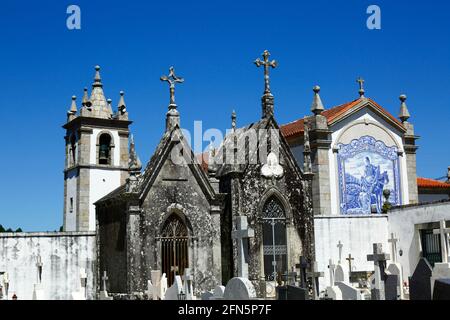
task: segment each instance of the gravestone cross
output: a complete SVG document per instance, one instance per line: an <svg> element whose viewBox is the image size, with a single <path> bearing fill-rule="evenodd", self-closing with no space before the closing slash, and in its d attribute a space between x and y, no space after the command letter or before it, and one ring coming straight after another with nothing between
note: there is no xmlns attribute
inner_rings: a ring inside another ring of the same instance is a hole
<svg viewBox="0 0 450 320"><path fill-rule="evenodd" d="M179 267L175 265L176 266L171 266L171 272L174 272L174 277L176 276L178 271L179 271Z"/></svg>
<svg viewBox="0 0 450 320"><path fill-rule="evenodd" d="M41 258L41 257L39 254L36 259L37 259L36 265L37 269L38 281L39 285L42 281L42 272L43 264Z"/></svg>
<svg viewBox="0 0 450 320"><path fill-rule="evenodd" d="M308 278L312 279L311 280L314 300L318 300L319 296L319 278L324 276L324 273L318 271L317 263L313 261L314 262L311 262L310 272L307 273Z"/></svg>
<svg viewBox="0 0 450 320"><path fill-rule="evenodd" d="M353 258L352 257L350 253L348 256L349 257L345 259L348 260L349 268L349 273L353 272L352 271L352 261L355 259Z"/></svg>
<svg viewBox="0 0 450 320"><path fill-rule="evenodd" d="M390 255L383 253L382 247L382 243L374 243L373 246L373 254L367 256L367 261L374 261L375 279L375 285L372 290L372 300L385 300L385 289L384 284L385 276L386 260L390 260Z"/></svg>
<svg viewBox="0 0 450 320"><path fill-rule="evenodd" d="M433 234L438 234L440 235L441 247L442 263L448 263L448 250L449 252L448 243L448 235L450 232L450 228L446 228L446 224L445 220L441 220L443 221L440 221L440 228L438 229L433 230Z"/></svg>
<svg viewBox="0 0 450 320"><path fill-rule="evenodd" d="M342 241L339 241L337 246L339 250L339 257L338 264L341 264L342 251L343 245L341 242Z"/></svg>
<svg viewBox="0 0 450 320"><path fill-rule="evenodd" d="M329 267L330 279L330 287L333 287L335 284L335 270L336 264L335 266L332 259L330 259L329 262L328 269Z"/></svg>
<svg viewBox="0 0 450 320"><path fill-rule="evenodd" d="M307 270L309 267L310 266L306 257L302 256L300 256L300 263L298 264L296 264L296 269L297 267L300 271L300 286L303 288L307 288Z"/></svg>
<svg viewBox="0 0 450 320"><path fill-rule="evenodd" d="M236 216L235 220L236 224L236 229L232 233L232 238L237 240L238 269L238 277L248 278L248 239L254 237L254 230L248 227L247 216Z"/></svg>
<svg viewBox="0 0 450 320"><path fill-rule="evenodd" d="M394 233L391 233L391 238L389 239L388 240L389 243L391 243L391 247L392 259L393 263L395 263L397 262L397 258L396 251L397 253L396 246L398 239L396 239Z"/></svg>
<svg viewBox="0 0 450 320"><path fill-rule="evenodd" d="M103 291L107 291L107 282L109 279L107 275L107 272L105 271L103 272L102 281L102 289Z"/></svg>

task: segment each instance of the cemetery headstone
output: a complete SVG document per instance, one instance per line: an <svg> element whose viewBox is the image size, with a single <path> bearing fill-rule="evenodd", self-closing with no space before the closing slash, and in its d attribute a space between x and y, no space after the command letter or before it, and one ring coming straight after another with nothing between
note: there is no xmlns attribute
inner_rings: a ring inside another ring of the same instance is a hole
<svg viewBox="0 0 450 320"><path fill-rule="evenodd" d="M193 278L191 273L190 268L185 268L185 271L183 279L183 290L186 295L186 300L196 300L194 295L193 292L193 285L192 287Z"/></svg>
<svg viewBox="0 0 450 320"><path fill-rule="evenodd" d="M446 228L446 221L440 221L440 228L433 230L433 234L439 234L441 242L441 253L442 263L435 263L432 273L431 282L431 293L434 289L434 284L435 280L442 279L450 279L450 264L448 258L448 254L449 250L448 245L448 235L450 232L450 228Z"/></svg>
<svg viewBox="0 0 450 320"><path fill-rule="evenodd" d="M433 294L433 300L450 300L450 279L437 279L435 282Z"/></svg>
<svg viewBox="0 0 450 320"><path fill-rule="evenodd" d="M398 276L394 274L390 274L388 271L385 278L385 300L397 300L400 298L400 294L398 284Z"/></svg>
<svg viewBox="0 0 450 320"><path fill-rule="evenodd" d="M395 237L394 233L391 233L391 236L388 242L391 243L391 252L392 262L388 265L387 270L390 274L395 275L397 275L397 290L400 296L400 299L404 299L403 286L403 275L402 268L401 264L397 261L397 249L396 245L399 240L395 238Z"/></svg>
<svg viewBox="0 0 450 320"><path fill-rule="evenodd" d="M374 243L373 246L373 254L367 256L367 261L374 261L375 276L374 278L375 282L374 286L371 290L372 300L385 300L385 276L386 260L389 260L390 255L383 252L382 245L381 243Z"/></svg>
<svg viewBox="0 0 450 320"><path fill-rule="evenodd" d="M237 240L237 245L238 251L237 253L238 257L238 277L248 278L248 239L254 237L254 230L248 227L247 216L237 216L235 219L236 230L232 231L232 238Z"/></svg>
<svg viewBox="0 0 450 320"><path fill-rule="evenodd" d="M113 297L111 297L108 295L107 288L107 282L109 278L108 279L107 272L105 271L103 272L102 281L102 289L100 292L99 296L100 300L113 300Z"/></svg>
<svg viewBox="0 0 450 320"><path fill-rule="evenodd" d="M330 258L328 267L329 269L330 284L326 289L326 294L327 298L334 300L342 300L342 293L339 287L335 286L335 270L336 264L335 266L333 262Z"/></svg>
<svg viewBox="0 0 450 320"><path fill-rule="evenodd" d="M169 288L166 291L164 300L180 300L180 297L184 294L182 281L180 276L176 274L173 285Z"/></svg>
<svg viewBox="0 0 450 320"><path fill-rule="evenodd" d="M360 292L357 288L355 288L348 283L346 282L336 282L335 285L340 289L342 296L342 300L362 300L362 298Z"/></svg>
<svg viewBox="0 0 450 320"><path fill-rule="evenodd" d="M201 300L213 300L214 296L214 294L213 293L209 291L206 291L201 294Z"/></svg>
<svg viewBox="0 0 450 320"><path fill-rule="evenodd" d="M213 295L214 299L222 299L224 297L225 287L226 286L224 286L218 285L220 286L216 286L213 292Z"/></svg>
<svg viewBox="0 0 450 320"><path fill-rule="evenodd" d="M324 276L324 273L318 271L317 263L315 262L311 262L310 266L310 270L307 274L307 278L311 279L314 301L319 299L319 278Z"/></svg>
<svg viewBox="0 0 450 320"><path fill-rule="evenodd" d="M256 292L254 287L250 280L246 278L236 277L230 280L226 285L223 298L226 300L248 300L256 298Z"/></svg>
<svg viewBox="0 0 450 320"><path fill-rule="evenodd" d="M419 261L413 274L409 279L409 284L410 300L431 300L431 284L430 280L432 275L432 268L426 258L421 258Z"/></svg>
<svg viewBox="0 0 450 320"><path fill-rule="evenodd" d="M305 288L307 288L307 271L310 267L310 265L306 257L302 256L300 256L300 263L296 265L296 268L299 269L300 273L300 287Z"/></svg>
<svg viewBox="0 0 450 320"><path fill-rule="evenodd" d="M277 299L280 300L309 300L309 294L307 289L295 286L288 285L286 286L282 286L276 287L277 295Z"/></svg>

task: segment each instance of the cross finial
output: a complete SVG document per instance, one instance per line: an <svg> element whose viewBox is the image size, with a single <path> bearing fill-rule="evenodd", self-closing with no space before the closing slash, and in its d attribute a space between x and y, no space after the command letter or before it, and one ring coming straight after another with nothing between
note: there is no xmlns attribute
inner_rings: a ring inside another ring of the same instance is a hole
<svg viewBox="0 0 450 320"><path fill-rule="evenodd" d="M176 107L175 98L175 84L178 83L183 83L184 79L175 75L174 68L170 66L169 71L169 75L167 76L161 76L160 81L165 81L169 83L170 93L170 101L169 108L174 108Z"/></svg>
<svg viewBox="0 0 450 320"><path fill-rule="evenodd" d="M365 80L361 77L360 76L357 80L356 79L357 83L359 83L359 94L361 98L364 98L365 90L364 91L364 86Z"/></svg>
<svg viewBox="0 0 450 320"><path fill-rule="evenodd" d="M232 119L231 125L232 123L232 128L233 132L235 131L236 127L236 120L237 116L235 110L233 110L231 116L231 121Z"/></svg>
<svg viewBox="0 0 450 320"><path fill-rule="evenodd" d="M264 60L256 59L254 62L257 67L264 66L264 70L265 88L264 94L270 94L270 88L269 67L275 68L278 64L275 60L269 61L270 52L267 50L265 50L262 55L262 56Z"/></svg>

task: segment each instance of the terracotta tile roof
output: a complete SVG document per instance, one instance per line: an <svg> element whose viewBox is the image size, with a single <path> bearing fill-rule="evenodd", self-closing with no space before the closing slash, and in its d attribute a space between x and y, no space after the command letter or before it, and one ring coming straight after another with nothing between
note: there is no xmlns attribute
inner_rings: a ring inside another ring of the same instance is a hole
<svg viewBox="0 0 450 320"><path fill-rule="evenodd" d="M423 178L419 177L417 179L418 188L431 189L446 189L450 191L450 183L446 183L441 181L436 180L427 178Z"/></svg>
<svg viewBox="0 0 450 320"><path fill-rule="evenodd" d="M322 115L326 117L329 124L331 124L360 103L363 99L359 98L351 102L346 103L332 108L324 111ZM285 138L291 138L302 134L304 130L304 119L302 118L282 126L281 127L281 131ZM402 123L397 119L390 113L385 109L371 99L366 99L369 101L383 114L389 118L399 126L403 127Z"/></svg>

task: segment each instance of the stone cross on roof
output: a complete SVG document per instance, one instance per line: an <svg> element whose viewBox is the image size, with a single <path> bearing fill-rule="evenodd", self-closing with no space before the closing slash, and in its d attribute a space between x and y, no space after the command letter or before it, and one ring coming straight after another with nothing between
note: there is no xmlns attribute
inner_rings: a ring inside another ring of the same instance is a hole
<svg viewBox="0 0 450 320"><path fill-rule="evenodd" d="M398 241L399 240L395 238L395 234L393 233L391 233L391 238L389 239L388 240L389 243L391 243L391 250L393 264L397 262L396 245Z"/></svg>
<svg viewBox="0 0 450 320"><path fill-rule="evenodd" d="M339 239L339 241L337 246L339 250L339 257L338 264L341 264L342 251L343 245Z"/></svg>
<svg viewBox="0 0 450 320"><path fill-rule="evenodd" d="M361 98L364 98L365 90L364 91L364 86L365 80L363 78L359 77L356 81L358 84L359 82L359 94Z"/></svg>
<svg viewBox="0 0 450 320"><path fill-rule="evenodd" d="M248 265L246 261L246 258L248 254L248 245L244 245L244 241L254 237L254 230L248 227L247 216L236 216L235 219L236 225L236 229L232 233L232 238L237 240L238 266L238 277L248 278Z"/></svg>
<svg viewBox="0 0 450 320"><path fill-rule="evenodd" d="M440 221L440 228L438 229L433 230L433 234L439 234L440 236L441 244L441 248L442 262L444 263L448 263L448 250L449 252L448 243L448 235L450 232L450 228L446 228L446 224L445 220L441 220L443 221Z"/></svg>
<svg viewBox="0 0 450 320"><path fill-rule="evenodd" d="M269 61L270 52L267 50L265 50L262 55L263 59L264 60L256 59L254 62L257 67L264 66L264 71L265 89L264 94L270 94L270 82L269 71L270 67L275 68L277 67L277 63L275 60Z"/></svg>
<svg viewBox="0 0 450 320"><path fill-rule="evenodd" d="M184 79L175 75L174 67L170 67L169 70L169 75L167 76L161 76L160 81L165 81L169 83L170 95L170 102L169 107L176 107L175 98L175 84L178 83L183 83Z"/></svg>

